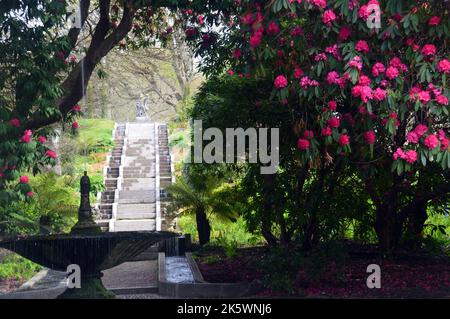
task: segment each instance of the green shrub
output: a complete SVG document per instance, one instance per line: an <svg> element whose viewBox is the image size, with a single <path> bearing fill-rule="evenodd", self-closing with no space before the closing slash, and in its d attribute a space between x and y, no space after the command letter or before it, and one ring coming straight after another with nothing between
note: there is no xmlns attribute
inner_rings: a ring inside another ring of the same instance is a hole
<svg viewBox="0 0 450 319"><path fill-rule="evenodd" d="M236 222L225 221L212 217L210 220L212 229L211 234L211 244L220 246L227 250L232 254L234 248L259 245L264 243L262 236L252 234L247 230L246 223L242 217L237 218ZM195 216L189 215L178 217L178 224L182 232L191 235L193 241L198 241L198 238L196 226Z"/></svg>
<svg viewBox="0 0 450 319"><path fill-rule="evenodd" d="M11 254L6 256L4 260L0 262L0 280L10 279L21 280L27 280L29 279L42 269L42 267L16 254Z"/></svg>

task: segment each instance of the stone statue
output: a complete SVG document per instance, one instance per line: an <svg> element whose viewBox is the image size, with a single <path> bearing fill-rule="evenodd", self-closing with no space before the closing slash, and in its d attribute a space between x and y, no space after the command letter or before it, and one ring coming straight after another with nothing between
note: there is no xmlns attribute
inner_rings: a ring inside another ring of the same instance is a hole
<svg viewBox="0 0 450 319"><path fill-rule="evenodd" d="M80 181L80 192L81 196L80 205L78 213L79 221L90 219L92 216L90 201L89 194L90 196L90 180L88 176L87 177L87 172L85 171L83 176Z"/></svg>
<svg viewBox="0 0 450 319"><path fill-rule="evenodd" d="M145 117L146 117L145 109L143 104L140 100L136 102L136 117L140 118Z"/></svg>
<svg viewBox="0 0 450 319"><path fill-rule="evenodd" d="M90 180L85 171L80 181L80 204L78 212L78 221L71 231L74 234L93 234L101 232L101 228L95 222L93 216L92 209L90 203Z"/></svg>

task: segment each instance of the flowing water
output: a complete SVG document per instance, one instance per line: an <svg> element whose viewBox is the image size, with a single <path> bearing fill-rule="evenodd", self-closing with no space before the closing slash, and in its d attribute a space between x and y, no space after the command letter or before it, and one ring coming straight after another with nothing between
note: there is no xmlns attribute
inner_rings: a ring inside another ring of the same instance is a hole
<svg viewBox="0 0 450 319"><path fill-rule="evenodd" d="M194 283L193 275L190 267L185 257L166 257L166 278L168 282L177 283Z"/></svg>

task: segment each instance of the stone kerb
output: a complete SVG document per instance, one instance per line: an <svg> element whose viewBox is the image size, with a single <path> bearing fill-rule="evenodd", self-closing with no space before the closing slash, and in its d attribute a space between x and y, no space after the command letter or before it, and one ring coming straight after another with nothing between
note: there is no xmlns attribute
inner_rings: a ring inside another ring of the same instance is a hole
<svg viewBox="0 0 450 319"><path fill-rule="evenodd" d="M160 197L160 169L159 146L159 125L161 124L156 122L155 125L155 142L154 140L155 146L155 182L156 216L156 229L157 231L161 231L162 223L161 208Z"/></svg>
<svg viewBox="0 0 450 319"><path fill-rule="evenodd" d="M174 298L238 298L253 295L258 292L262 288L260 283L256 281L251 282L229 283L214 283L206 282L201 274L195 261L190 253L186 253L186 258L194 278L194 283L175 283L167 281L166 274L166 261L164 252L160 252L158 255L158 293L162 296Z"/></svg>

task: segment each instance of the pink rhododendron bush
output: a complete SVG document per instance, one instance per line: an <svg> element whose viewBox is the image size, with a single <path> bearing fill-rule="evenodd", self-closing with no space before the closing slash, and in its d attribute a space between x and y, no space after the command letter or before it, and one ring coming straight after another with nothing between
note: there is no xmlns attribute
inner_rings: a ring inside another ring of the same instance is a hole
<svg viewBox="0 0 450 319"><path fill-rule="evenodd" d="M450 190L449 175L450 162L449 133L450 124L449 101L450 52L448 45L450 37L449 3L441 1L276 0L272 1L254 1L236 0L233 14L210 14L199 23L198 19L187 15L186 36L197 47L197 54L204 57L202 70L212 75L228 71L228 76L253 79L271 84L260 104L267 110L284 110L290 114L291 120L282 125L290 125L297 139L288 146L295 150L295 158L291 160L317 175L342 165L349 167L360 180L375 209L373 225L382 248L390 249L398 245L407 229L414 236L421 237L429 206L432 201L445 199ZM317 222L308 229L321 228ZM283 234L283 222L276 222L281 228ZM212 26L217 20L221 21L220 25Z"/></svg>

